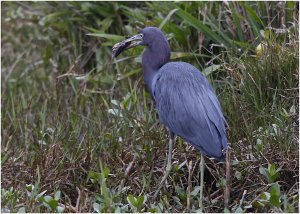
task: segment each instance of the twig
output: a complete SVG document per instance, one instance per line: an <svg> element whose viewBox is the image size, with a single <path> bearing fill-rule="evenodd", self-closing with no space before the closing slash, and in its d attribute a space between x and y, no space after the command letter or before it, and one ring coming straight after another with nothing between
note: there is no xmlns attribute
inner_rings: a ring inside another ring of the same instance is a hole
<svg viewBox="0 0 300 214"><path fill-rule="evenodd" d="M132 161L130 162L125 170L124 175L124 177L126 178L122 179L120 186L120 190L121 192L123 188L128 176L131 169L136 159L136 156L134 156Z"/></svg>
<svg viewBox="0 0 300 214"><path fill-rule="evenodd" d="M187 193L188 191L187 196L187 209L190 210L190 200L191 196L190 198L191 194L191 186L192 170L192 161L190 161L189 164L188 169L189 173L188 180L188 186Z"/></svg>
<svg viewBox="0 0 300 214"><path fill-rule="evenodd" d="M132 167L136 159L136 157L135 155L132 161L131 161L125 171L125 178L127 178Z"/></svg>
<svg viewBox="0 0 300 214"><path fill-rule="evenodd" d="M79 188L77 186L76 189L78 193L78 195L75 208L77 213L80 213L81 212L79 207L80 207L81 192Z"/></svg>
<svg viewBox="0 0 300 214"><path fill-rule="evenodd" d="M203 183L204 177L204 161L203 154L201 154L200 169L200 192L199 205L199 209L202 214L203 211L203 195L204 181Z"/></svg>
<svg viewBox="0 0 300 214"><path fill-rule="evenodd" d="M240 201L239 206L241 207L244 200L245 196L247 192L247 190L244 190L243 193L242 197Z"/></svg>
<svg viewBox="0 0 300 214"><path fill-rule="evenodd" d="M228 206L230 199L231 183L232 182L231 179L231 149L228 147L226 154L226 182L224 194L224 207L227 208L228 208Z"/></svg>

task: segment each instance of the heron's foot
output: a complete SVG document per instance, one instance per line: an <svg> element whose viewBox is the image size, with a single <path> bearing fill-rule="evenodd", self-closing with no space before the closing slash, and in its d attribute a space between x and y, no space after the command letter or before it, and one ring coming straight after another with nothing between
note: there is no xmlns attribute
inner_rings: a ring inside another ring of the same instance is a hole
<svg viewBox="0 0 300 214"><path fill-rule="evenodd" d="M164 184L164 183L167 179L170 173L171 169L171 164L167 164L167 166L163 177L159 185L159 186L154 195L154 198L156 198Z"/></svg>

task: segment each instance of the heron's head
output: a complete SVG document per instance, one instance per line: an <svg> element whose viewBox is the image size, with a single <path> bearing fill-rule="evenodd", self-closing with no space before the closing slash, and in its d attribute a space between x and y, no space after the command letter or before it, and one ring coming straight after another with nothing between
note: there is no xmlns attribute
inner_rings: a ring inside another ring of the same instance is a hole
<svg viewBox="0 0 300 214"><path fill-rule="evenodd" d="M125 50L138 46L146 46L150 48L157 48L159 51L159 47L163 47L166 46L169 50L169 45L167 40L162 32L159 28L153 27L147 27L143 29L142 29L139 33L131 37L126 39L121 42L114 45L112 51L113 57L117 57L119 54Z"/></svg>

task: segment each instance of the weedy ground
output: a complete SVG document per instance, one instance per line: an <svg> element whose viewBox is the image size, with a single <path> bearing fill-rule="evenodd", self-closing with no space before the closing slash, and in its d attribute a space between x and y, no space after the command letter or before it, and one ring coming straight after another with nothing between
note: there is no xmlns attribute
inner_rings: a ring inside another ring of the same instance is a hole
<svg viewBox="0 0 300 214"><path fill-rule="evenodd" d="M218 47L218 54L209 49L203 34L191 35L190 40L178 30L185 29L187 34L194 32L189 26L202 26L183 11L171 11L172 4L142 3L77 3L22 3L2 3L1 62L1 203L2 212L194 212L199 209L199 152L181 139L177 138L172 158L173 162L171 173L159 196L155 199L153 195L162 177L166 162L168 139L168 132L159 122L154 104L144 87L139 60L140 49L130 51L118 60L111 60L110 49L113 44L123 38L121 28L135 32L130 26L135 20L144 19L144 24L157 26L163 22L182 20L179 28L171 22L164 27L170 42L173 49L172 60L182 60L190 62L205 73L215 88L229 126L227 133L232 153L232 184L229 208L224 210L223 200L224 178L224 165L206 157L204 212L299 212L299 118L299 65L298 22L283 35L274 33L259 40L260 47L254 52L249 47L233 50ZM148 24L146 13L154 15L153 8L161 10L156 19ZM205 3L177 3L182 9L191 10L193 5ZM218 3L209 3L205 10L215 12L214 8L224 6ZM96 32L88 23L96 23L102 31ZM229 8L237 13L238 3L230 3ZM241 44L247 44L242 40L241 28L236 29ZM166 19L160 17L164 10L170 12ZM86 32L94 32L99 37L88 36ZM234 22L241 17L232 13ZM171 20L171 15L176 12L180 15ZM137 7L135 13L130 12L130 7ZM110 9L124 12L116 15ZM199 47L193 47L193 41L198 42ZM114 23L121 27L112 29ZM109 29L114 35L105 34ZM99 16L92 16L97 11ZM204 50L204 54L197 51ZM244 8L250 11L243 3Z"/></svg>

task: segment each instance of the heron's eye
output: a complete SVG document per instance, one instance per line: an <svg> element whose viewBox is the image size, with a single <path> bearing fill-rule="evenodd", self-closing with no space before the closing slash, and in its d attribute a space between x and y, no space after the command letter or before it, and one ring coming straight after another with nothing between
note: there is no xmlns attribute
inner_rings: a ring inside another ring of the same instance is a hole
<svg viewBox="0 0 300 214"><path fill-rule="evenodd" d="M138 34L141 36L142 39L144 35L142 33Z"/></svg>

